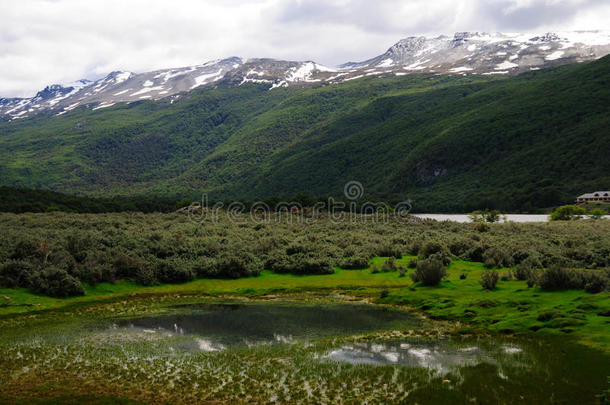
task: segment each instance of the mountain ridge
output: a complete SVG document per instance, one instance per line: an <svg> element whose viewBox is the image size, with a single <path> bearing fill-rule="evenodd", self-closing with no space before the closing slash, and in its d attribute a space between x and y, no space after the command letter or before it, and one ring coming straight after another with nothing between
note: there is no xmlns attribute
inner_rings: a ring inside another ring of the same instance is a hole
<svg viewBox="0 0 610 405"><path fill-rule="evenodd" d="M211 87L224 80L237 87L246 83L259 83L268 85L270 90L282 87L316 84L334 84L365 77L391 74L398 76L418 72L441 74L470 74L497 75L516 74L545 67L597 59L610 53L610 31L576 31L572 32L535 34L514 34L467 32L455 33L453 37L444 36L432 37L408 37L399 41L382 54L362 62L349 62L332 69L312 61L288 61L265 58L253 58L245 60L239 57L232 57L207 62L200 65L139 73L116 71L96 81L84 79L65 85L51 84L31 98L0 98L0 118L9 120L28 117L44 111L62 115L81 106L93 109L106 108L119 103L131 103L148 99L157 100L167 98L171 102L200 87Z"/></svg>

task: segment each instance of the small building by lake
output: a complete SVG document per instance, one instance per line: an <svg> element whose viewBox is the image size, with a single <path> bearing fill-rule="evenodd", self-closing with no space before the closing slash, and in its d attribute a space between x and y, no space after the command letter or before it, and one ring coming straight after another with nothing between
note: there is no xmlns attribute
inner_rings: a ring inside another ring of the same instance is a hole
<svg viewBox="0 0 610 405"><path fill-rule="evenodd" d="M583 194L577 197L577 204L598 203L610 203L610 191L595 191L597 192Z"/></svg>

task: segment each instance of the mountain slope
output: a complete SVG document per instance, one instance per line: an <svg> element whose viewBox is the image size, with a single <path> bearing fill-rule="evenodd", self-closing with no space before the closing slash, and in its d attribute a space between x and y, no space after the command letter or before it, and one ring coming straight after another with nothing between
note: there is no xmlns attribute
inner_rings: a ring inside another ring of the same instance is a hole
<svg viewBox="0 0 610 405"><path fill-rule="evenodd" d="M323 129L314 139L304 141L287 152L276 155L269 171L262 172L257 183L261 195L278 190L296 191L306 189L318 194L327 189L339 190L344 182L352 179L363 182L372 196L379 195L401 197L406 194L416 200L416 204L433 209L460 211L489 205L507 209L541 207L571 201L581 190L594 189L610 183L610 113L610 58L605 59L583 66L573 66L547 72L527 74L513 79L493 82L478 88L471 85L459 85L415 95L395 95L382 97Z"/></svg>
<svg viewBox="0 0 610 405"><path fill-rule="evenodd" d="M269 92L267 83L248 83L235 87L230 77L218 80L214 88L196 90L176 100L144 101L93 111L82 106L62 115L39 114L27 119L0 123L0 181L4 185L51 189L95 195L140 194L196 196L205 190L213 197L258 198L299 193L341 195L345 182L356 179L365 185L365 198L398 200L412 197L416 209L460 211L489 206L505 209L528 209L572 201L574 196L590 189L605 188L610 182L610 125L610 56L596 61L505 77L416 74L398 77L390 74L359 79L331 86L317 82L305 87L279 88Z"/></svg>

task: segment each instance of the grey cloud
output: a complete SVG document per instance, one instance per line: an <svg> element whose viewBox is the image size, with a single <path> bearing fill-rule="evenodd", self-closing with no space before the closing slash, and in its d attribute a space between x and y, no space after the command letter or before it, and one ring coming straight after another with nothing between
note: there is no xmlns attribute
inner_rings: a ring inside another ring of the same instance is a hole
<svg viewBox="0 0 610 405"><path fill-rule="evenodd" d="M193 65L212 59L235 55L245 57L272 57L296 60L312 60L332 66L349 60L363 60L381 53L398 40L407 36L445 34L467 30L516 31L525 30L541 32L556 29L580 29L606 28L610 19L610 6L606 0L302 0L172 0L30 0L26 1L0 0L0 96L30 96L47 84L97 77L113 70L147 71L155 69Z"/></svg>

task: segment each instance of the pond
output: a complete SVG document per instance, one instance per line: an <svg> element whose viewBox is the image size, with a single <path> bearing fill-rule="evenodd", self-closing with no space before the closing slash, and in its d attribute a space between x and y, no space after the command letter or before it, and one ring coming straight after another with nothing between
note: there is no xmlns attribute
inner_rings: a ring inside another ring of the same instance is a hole
<svg viewBox="0 0 610 405"><path fill-rule="evenodd" d="M569 336L540 336L518 337L492 335L450 336L442 333L441 324L393 307L325 300L322 304L294 301L214 300L180 306L168 301L147 316L113 317L108 314L87 324L68 319L49 326L46 333L29 337L14 335L15 341L0 340L0 359L6 359L7 374L20 376L15 390L24 385L35 387L39 381L25 378L35 370L49 370L70 380L77 377L91 384L101 381L111 384L103 389L135 395L140 392L154 393L154 397L144 397L144 402L163 403L416 403L425 404L452 403L596 404L596 396L608 388L610 358L607 354L572 342ZM0 403L3 384L0 377Z"/></svg>
<svg viewBox="0 0 610 405"><path fill-rule="evenodd" d="M409 369L426 377L417 391L432 389L439 381L449 387L458 398L466 396L472 400L487 398L486 390L496 391L491 398L497 399L498 395L518 400L522 397L537 401L554 400L558 403L572 403L580 398L593 398L605 388L606 374L610 374L607 358L597 356L595 351L558 339L547 339L488 337L421 338L407 336L397 340L380 339L363 341L354 335L371 332L389 330L420 330L423 321L409 313L392 308L363 304L326 304L264 303L258 304L223 303L172 307L169 314L116 321L113 327L123 332L156 334L180 339L170 350L209 352L223 351L243 347L253 348L271 345L296 345L308 342L312 348L309 354L311 362L343 364L355 367L393 367ZM326 341L322 346L315 347L316 339Z"/></svg>
<svg viewBox="0 0 610 405"><path fill-rule="evenodd" d="M424 213L420 214L413 214L413 216L424 219L431 219L439 221L450 221L464 223L472 222L472 221L468 214L445 214ZM549 218L549 215L543 214L505 214L506 221L519 222L519 223L536 222L548 222Z"/></svg>
<svg viewBox="0 0 610 405"><path fill-rule="evenodd" d="M385 307L362 304L330 304L310 305L290 303L258 304L223 303L221 304L203 304L178 307L173 307L174 313L153 317L145 317L117 321L115 326L122 329L170 335L193 335L201 349L212 351L231 346L282 343L291 343L319 338L340 336L384 330L421 327L421 320L404 311Z"/></svg>
<svg viewBox="0 0 610 405"><path fill-rule="evenodd" d="M423 219L430 219L438 221L449 221L463 223L473 222L468 214L446 214L424 213L420 214L413 214L413 216ZM523 223L548 222L549 220L549 215L545 214L505 214L500 221ZM607 219L610 219L610 216L603 216Z"/></svg>

